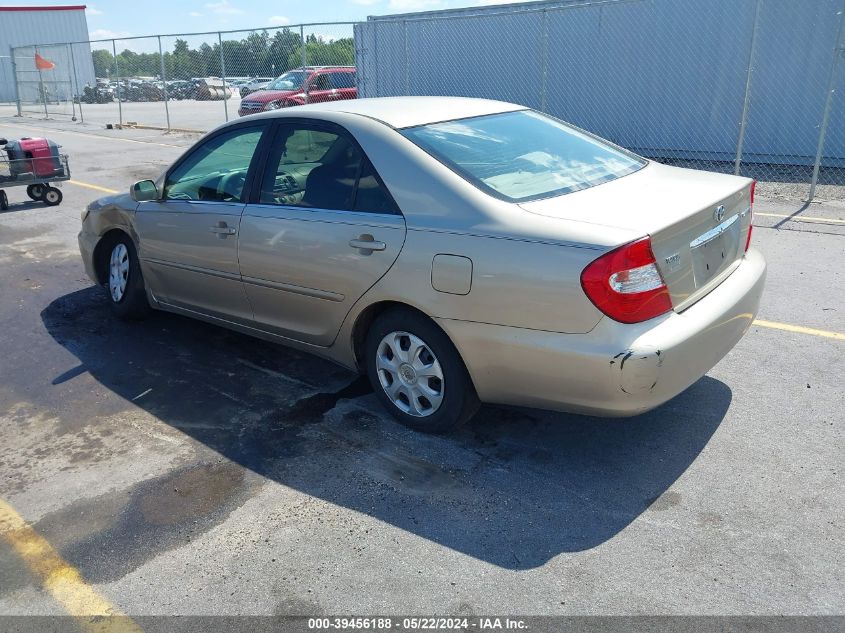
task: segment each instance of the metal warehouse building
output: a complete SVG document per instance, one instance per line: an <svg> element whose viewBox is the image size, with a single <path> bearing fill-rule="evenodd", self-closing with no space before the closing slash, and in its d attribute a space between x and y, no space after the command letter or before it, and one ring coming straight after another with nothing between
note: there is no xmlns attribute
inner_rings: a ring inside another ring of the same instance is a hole
<svg viewBox="0 0 845 633"><path fill-rule="evenodd" d="M84 4L68 6L0 6L0 102L13 102L17 97L15 75L12 57L13 48L39 43L86 42L89 36ZM75 70L76 84L80 86L96 82L89 44L78 44L58 48L52 47L41 56L55 65L52 69L39 72L35 64L36 49L15 49L15 60L20 90L20 98L26 102L37 102L41 90L58 99L72 97Z"/></svg>

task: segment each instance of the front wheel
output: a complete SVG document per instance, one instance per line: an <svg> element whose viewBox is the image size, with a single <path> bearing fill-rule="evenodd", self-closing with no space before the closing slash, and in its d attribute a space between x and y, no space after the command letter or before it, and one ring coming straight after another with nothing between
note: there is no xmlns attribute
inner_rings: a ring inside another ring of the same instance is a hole
<svg viewBox="0 0 845 633"><path fill-rule="evenodd" d="M52 187L48 187L43 191L42 201L49 206L56 206L60 204L63 198L62 192L58 188Z"/></svg>
<svg viewBox="0 0 845 633"><path fill-rule="evenodd" d="M106 285L112 308L115 314L121 319L128 320L142 319L150 313L150 307L147 298L143 279L134 245L128 236L118 237L107 252L108 256L107 269L108 277Z"/></svg>
<svg viewBox="0 0 845 633"><path fill-rule="evenodd" d="M387 312L377 318L368 332L365 349L369 379L378 398L393 416L404 425L416 430L429 433L445 433L455 429L470 418L478 409L479 401L466 368L457 351L445 333L430 319L412 310L396 309Z"/></svg>
<svg viewBox="0 0 845 633"><path fill-rule="evenodd" d="M8 198L6 192L0 189L0 211L7 211L9 206L8 202Z"/></svg>

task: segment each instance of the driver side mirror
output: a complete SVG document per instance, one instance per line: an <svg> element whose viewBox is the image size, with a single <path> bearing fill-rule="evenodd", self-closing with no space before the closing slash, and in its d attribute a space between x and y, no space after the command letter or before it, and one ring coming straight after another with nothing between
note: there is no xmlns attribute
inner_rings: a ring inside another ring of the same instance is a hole
<svg viewBox="0 0 845 633"><path fill-rule="evenodd" d="M138 202L158 200L159 194L155 184L152 180L142 180L133 184L130 190L130 196L134 201Z"/></svg>

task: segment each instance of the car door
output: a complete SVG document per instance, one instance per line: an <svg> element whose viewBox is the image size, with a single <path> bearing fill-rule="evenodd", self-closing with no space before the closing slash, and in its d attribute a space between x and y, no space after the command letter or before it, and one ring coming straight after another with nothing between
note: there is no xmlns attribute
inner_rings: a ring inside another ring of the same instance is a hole
<svg viewBox="0 0 845 633"><path fill-rule="evenodd" d="M140 245L139 256L146 280L157 300L167 305L241 323L252 321L252 311L241 282L238 261L238 233L250 171L267 123L259 122L227 128L205 140L175 164L165 177L161 199L139 204L135 219Z"/></svg>
<svg viewBox="0 0 845 633"><path fill-rule="evenodd" d="M357 93L355 81L356 76L354 71L343 71L341 72L333 72L329 73L331 88L332 86L332 100L338 100L353 99L357 97Z"/></svg>
<svg viewBox="0 0 845 633"><path fill-rule="evenodd" d="M259 190L254 192L242 218L239 246L240 267L245 289L253 307L255 320L262 329L311 344L327 346L333 342L349 310L360 297L387 272L399 254L405 240L405 221L368 159L353 138L340 127L311 120L287 120L279 123L265 167Z"/></svg>
<svg viewBox="0 0 845 633"><path fill-rule="evenodd" d="M332 100L332 92L328 74L323 72L318 72L309 79L308 90L308 103L318 103Z"/></svg>

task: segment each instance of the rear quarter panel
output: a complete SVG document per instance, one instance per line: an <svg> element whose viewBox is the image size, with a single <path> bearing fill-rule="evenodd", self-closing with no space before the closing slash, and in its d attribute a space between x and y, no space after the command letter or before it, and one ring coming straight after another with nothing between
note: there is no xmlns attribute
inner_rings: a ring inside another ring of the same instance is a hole
<svg viewBox="0 0 845 633"><path fill-rule="evenodd" d="M398 301L415 306L431 317L494 324L556 332L581 333L590 331L603 316L585 296L580 285L580 271L601 252L591 248L505 238L409 229L403 249L390 271L364 297L366 305L385 300ZM464 295L435 290L432 283L432 265L436 255L456 255L470 259L472 263L470 290Z"/></svg>

